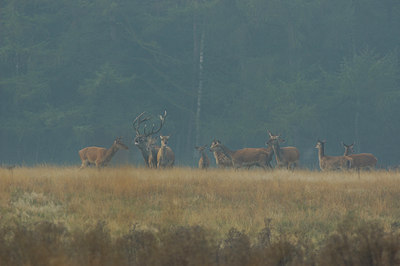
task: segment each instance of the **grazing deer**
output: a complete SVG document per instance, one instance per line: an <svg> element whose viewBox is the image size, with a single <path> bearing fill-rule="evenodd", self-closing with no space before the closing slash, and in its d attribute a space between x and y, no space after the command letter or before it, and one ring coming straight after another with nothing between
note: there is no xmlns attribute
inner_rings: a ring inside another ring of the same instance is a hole
<svg viewBox="0 0 400 266"><path fill-rule="evenodd" d="M211 148L221 142L220 141L214 139L212 143L211 144L210 149L213 153L214 157L216 161L216 165L220 168L232 167L233 166L231 158L225 155L226 154L218 150L211 150Z"/></svg>
<svg viewBox="0 0 400 266"><path fill-rule="evenodd" d="M141 151L146 167L155 168L157 165L157 155L160 147L155 145L156 140L152 136L158 133L164 125L166 116L167 116L167 112L165 110L164 114L159 116L160 120L160 124L158 128L159 129L155 129L155 125L153 123L152 129L149 131L146 130L147 126L145 123L142 134L140 131L140 125L146 121L150 120L150 116L145 116L145 111L138 116L137 116L133 122L133 127L136 133L134 140L135 146Z"/></svg>
<svg viewBox="0 0 400 266"><path fill-rule="evenodd" d="M377 162L377 158L372 154L371 153L351 154L354 152L353 147L354 147L354 143L350 145L347 145L342 142L342 146L343 145L345 149L344 156L347 156L353 159L352 163L351 168L357 169L359 171L362 169L372 169L376 166Z"/></svg>
<svg viewBox="0 0 400 266"><path fill-rule="evenodd" d="M352 163L353 159L348 156L326 156L324 152L324 146L326 142L327 141L322 141L318 140L316 146L314 147L318 149L319 166L322 171L331 170L347 170L351 168Z"/></svg>
<svg viewBox="0 0 400 266"><path fill-rule="evenodd" d="M207 169L209 167L210 163L210 161L205 151L207 145L203 145L205 146L196 146L195 149L199 151L200 155L200 158L198 163L198 167L201 169Z"/></svg>
<svg viewBox="0 0 400 266"><path fill-rule="evenodd" d="M82 162L81 169L86 167L91 164L95 164L97 168L105 166L111 161L111 159L119 149L123 149L128 150L127 146L121 142L121 138L119 137L115 139L115 140L111 147L108 149L100 147L87 147L79 151L79 155Z"/></svg>
<svg viewBox="0 0 400 266"><path fill-rule="evenodd" d="M173 167L175 159L174 153L173 152L171 148L167 146L168 140L169 140L169 136L160 136L161 140L161 147L158 152L157 157L157 168Z"/></svg>
<svg viewBox="0 0 400 266"><path fill-rule="evenodd" d="M224 145L220 141L214 140L209 149L213 152L218 152L222 153L231 160L233 167L237 169L243 167L247 167L249 168L253 166L258 166L266 169L270 167L270 164L269 164L271 157L270 153L267 152L267 149L263 148L246 148L234 151L231 150Z"/></svg>
<svg viewBox="0 0 400 266"><path fill-rule="evenodd" d="M276 164L277 162L277 167L285 167L288 169L293 169L297 166L299 162L300 154L297 148L295 147L285 147L281 148L279 144L279 142L284 142L284 140L280 138L280 135L273 135L269 130L268 133L270 138L267 142L267 145L271 145L272 148L275 154Z"/></svg>

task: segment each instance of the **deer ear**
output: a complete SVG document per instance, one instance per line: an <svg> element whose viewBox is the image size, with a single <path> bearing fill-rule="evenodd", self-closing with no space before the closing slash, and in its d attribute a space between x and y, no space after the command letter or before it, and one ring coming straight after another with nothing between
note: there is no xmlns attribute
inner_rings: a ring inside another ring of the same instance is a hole
<svg viewBox="0 0 400 266"><path fill-rule="evenodd" d="M160 139L162 139L162 136L160 134Z"/></svg>

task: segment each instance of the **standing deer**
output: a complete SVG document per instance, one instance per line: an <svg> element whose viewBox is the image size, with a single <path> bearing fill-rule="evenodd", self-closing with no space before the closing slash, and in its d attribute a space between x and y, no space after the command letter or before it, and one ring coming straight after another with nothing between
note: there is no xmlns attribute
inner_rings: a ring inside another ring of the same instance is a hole
<svg viewBox="0 0 400 266"><path fill-rule="evenodd" d="M372 154L371 153L351 154L355 151L353 151L354 143L350 145L347 145L342 142L342 146L343 145L345 149L344 156L347 156L353 159L351 167L359 171L362 169L372 169L376 166L377 162L377 158Z"/></svg>
<svg viewBox="0 0 400 266"><path fill-rule="evenodd" d="M220 141L215 139L214 139L212 143L211 144L210 149L213 153L214 157L216 161L216 165L220 168L232 167L233 166L231 158L225 155L226 154L216 149L215 150L211 150L211 148L219 143L220 145Z"/></svg>
<svg viewBox="0 0 400 266"><path fill-rule="evenodd" d="M280 138L280 135L273 135L269 130L268 133L270 138L267 142L267 145L271 145L274 152L277 165L277 167L285 167L288 169L293 169L297 166L299 162L300 154L297 148L295 147L285 147L281 148L279 144L279 142L284 142L284 140Z"/></svg>
<svg viewBox="0 0 400 266"><path fill-rule="evenodd" d="M223 154L231 160L233 167L237 169L243 167L247 167L249 168L253 166L258 166L266 169L270 167L269 163L271 159L271 155L267 151L267 149L263 148L246 148L234 151L231 150L224 145L220 141L214 140L209 149L213 152L219 152Z"/></svg>
<svg viewBox="0 0 400 266"><path fill-rule="evenodd" d="M175 159L174 153L173 152L171 148L167 146L168 140L169 140L169 136L160 136L161 140L161 147L158 152L157 157L157 168L173 167Z"/></svg>
<svg viewBox="0 0 400 266"><path fill-rule="evenodd" d="M105 166L111 161L111 159L119 149L123 149L128 150L127 146L121 142L121 138L119 137L115 139L115 140L111 147L108 149L100 147L88 147L84 148L79 151L79 155L82 162L81 169L86 167L91 164L95 164L97 168Z"/></svg>
<svg viewBox="0 0 400 266"><path fill-rule="evenodd" d="M319 166L322 171L331 170L347 170L351 167L353 159L348 156L326 156L324 152L324 146L326 142L327 141L322 141L318 140L316 146L314 147L318 149Z"/></svg>
<svg viewBox="0 0 400 266"><path fill-rule="evenodd" d="M209 167L210 163L210 161L205 151L207 145L203 145L205 146L195 146L196 150L198 150L200 154L200 158L198 163L198 167L201 169L207 169Z"/></svg>
<svg viewBox="0 0 400 266"><path fill-rule="evenodd" d="M134 140L135 146L141 151L146 167L155 168L157 165L157 155L160 147L155 145L156 140L152 136L158 133L164 125L166 116L167 116L167 112L165 110L164 114L159 116L160 120L160 124L158 128L159 129L155 129L155 125L153 123L151 130L149 131L146 130L147 126L146 124L144 125L143 132L140 132L140 128L141 124L151 119L149 116L145 116L145 111L138 116L137 116L133 122L133 127L136 133Z"/></svg>

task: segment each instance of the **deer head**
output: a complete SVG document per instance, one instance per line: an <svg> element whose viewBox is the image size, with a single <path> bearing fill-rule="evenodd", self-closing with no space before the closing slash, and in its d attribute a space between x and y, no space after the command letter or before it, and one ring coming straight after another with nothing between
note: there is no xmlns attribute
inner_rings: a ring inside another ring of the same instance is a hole
<svg viewBox="0 0 400 266"><path fill-rule="evenodd" d="M212 152L217 151L220 146L221 146L221 142L218 140L214 139L210 146L210 151Z"/></svg>
<svg viewBox="0 0 400 266"><path fill-rule="evenodd" d="M162 147L167 146L168 142L170 136L160 136L161 141L161 145Z"/></svg>
<svg viewBox="0 0 400 266"><path fill-rule="evenodd" d="M158 128L156 130L155 125L156 124L153 124L151 130L147 130L147 124L144 124L142 133L140 130L141 124L142 124L150 120L151 118L150 116L146 115L146 112L141 113L139 116L137 116L133 122L133 127L136 133L134 140L135 145L140 149L145 149L147 145L149 140L151 139L153 135L157 134L162 128L165 122L165 119L167 115L167 113L165 110L164 114L159 116L160 120L160 124Z"/></svg>
<svg viewBox="0 0 400 266"><path fill-rule="evenodd" d="M271 146L275 144L275 145L280 143L278 142L285 142L285 140L281 138L281 137L280 133L279 135L273 135L268 129L269 140L265 143L267 146Z"/></svg>
<svg viewBox="0 0 400 266"><path fill-rule="evenodd" d="M345 150L344 155L346 155L344 156L349 155L354 153L354 143L350 144L351 145L346 145L346 144L342 142L343 147L344 145Z"/></svg>
<svg viewBox="0 0 400 266"><path fill-rule="evenodd" d="M207 144L203 146L196 146L195 149L201 153L202 152L206 149L207 145Z"/></svg>
<svg viewBox="0 0 400 266"><path fill-rule="evenodd" d="M123 149L128 150L128 147L123 143L122 142L122 137L117 137L114 141L113 146L119 149Z"/></svg>

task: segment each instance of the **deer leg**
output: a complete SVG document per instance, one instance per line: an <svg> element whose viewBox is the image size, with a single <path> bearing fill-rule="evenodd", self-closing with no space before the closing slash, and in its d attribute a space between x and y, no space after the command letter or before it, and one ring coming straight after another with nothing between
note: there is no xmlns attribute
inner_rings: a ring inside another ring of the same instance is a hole
<svg viewBox="0 0 400 266"><path fill-rule="evenodd" d="M97 160L96 159L95 164L97 168L101 168L103 165L103 163L101 161Z"/></svg>
<svg viewBox="0 0 400 266"><path fill-rule="evenodd" d="M81 165L80 169L84 169L83 168L87 167L88 163L88 160L83 160Z"/></svg>

